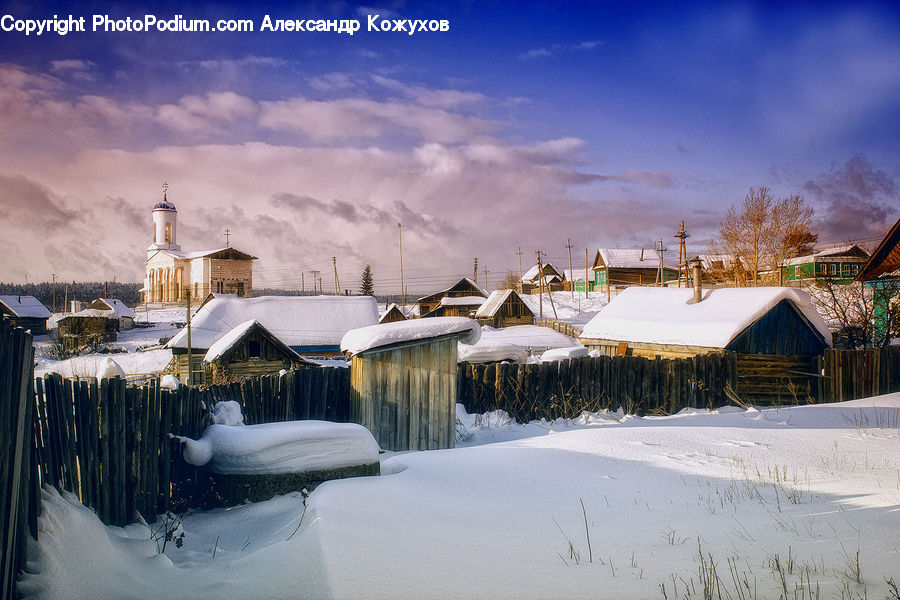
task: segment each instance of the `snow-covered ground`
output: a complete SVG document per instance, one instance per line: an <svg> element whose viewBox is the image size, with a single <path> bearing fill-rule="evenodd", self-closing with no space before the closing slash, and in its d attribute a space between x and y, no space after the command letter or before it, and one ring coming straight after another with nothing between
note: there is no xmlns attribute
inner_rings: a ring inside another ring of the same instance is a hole
<svg viewBox="0 0 900 600"><path fill-rule="evenodd" d="M51 491L45 495L39 542L31 548L28 572L19 590L28 597L59 598L703 598L704 584L714 587L713 598L896 598L900 569L900 393L840 404L761 410L723 409L715 413L693 410L669 417L633 417L602 412L573 421L513 423L503 414L459 415L460 440L455 450L383 454L381 476L328 482L314 490L307 500L298 492L256 504L188 515L182 523L183 548L169 543L161 555L146 526L104 527L89 510Z"/></svg>
<svg viewBox="0 0 900 600"><path fill-rule="evenodd" d="M607 292L589 292L586 298L584 292L567 292L552 292L552 298L558 320L567 322L576 327L582 327L607 304ZM537 318L539 318L540 297L543 297L543 319L554 319L554 314L549 297L546 293L542 295L534 294L523 294L522 298L532 310Z"/></svg>

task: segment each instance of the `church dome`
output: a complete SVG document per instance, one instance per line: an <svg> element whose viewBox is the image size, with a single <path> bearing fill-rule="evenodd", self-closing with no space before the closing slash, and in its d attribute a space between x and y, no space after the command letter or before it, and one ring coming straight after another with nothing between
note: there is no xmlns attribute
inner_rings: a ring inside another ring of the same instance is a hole
<svg viewBox="0 0 900 600"><path fill-rule="evenodd" d="M176 211L175 205L167 200L163 200L154 206L154 210L163 210Z"/></svg>

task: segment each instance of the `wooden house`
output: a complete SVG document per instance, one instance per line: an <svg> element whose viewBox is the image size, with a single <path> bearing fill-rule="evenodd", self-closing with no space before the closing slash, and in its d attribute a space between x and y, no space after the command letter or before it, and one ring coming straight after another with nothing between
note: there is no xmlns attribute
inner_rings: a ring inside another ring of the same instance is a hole
<svg viewBox="0 0 900 600"><path fill-rule="evenodd" d="M594 289L605 289L609 286L650 286L659 282L659 270L660 258L657 252L651 249L598 249L592 267L594 275ZM664 266L662 270L662 283L678 280L678 270Z"/></svg>
<svg viewBox="0 0 900 600"><path fill-rule="evenodd" d="M51 316L50 311L33 296L11 295L1 295L0 300L0 317L6 320L15 327L21 327L26 330L30 330L33 335L39 335L47 332L47 321Z"/></svg>
<svg viewBox="0 0 900 600"><path fill-rule="evenodd" d="M522 276L521 283L521 292L527 294L536 294L548 291L562 291L566 289L565 278L563 271L557 269L549 262L541 265L541 270L536 263Z"/></svg>
<svg viewBox="0 0 900 600"><path fill-rule="evenodd" d="M398 322L367 327L347 332L340 347L351 356L351 377L350 420L369 428L382 449L393 451L445 449L454 447L456 434L457 343L476 343L480 335L480 326L470 318L446 317Z"/></svg>
<svg viewBox="0 0 900 600"><path fill-rule="evenodd" d="M468 278L463 278L447 289L419 298L416 303L419 307L419 314L424 317L440 306L442 298L472 297L479 296L483 299L487 298L487 292L481 288L472 280Z"/></svg>
<svg viewBox="0 0 900 600"><path fill-rule="evenodd" d="M874 290L874 298L873 317L877 336L882 337L888 332L891 325L892 304L896 303L895 299L900 289L900 220L898 220L888 232L859 271L856 277L857 281L863 282Z"/></svg>
<svg viewBox="0 0 900 600"><path fill-rule="evenodd" d="M440 299L440 303L437 307L421 317L448 317L455 316L473 318L478 309L482 306L486 299L481 296L469 296L453 297L447 296Z"/></svg>
<svg viewBox="0 0 900 600"><path fill-rule="evenodd" d="M563 269L564 281L564 286L566 291L584 292L587 284L587 291L593 291L594 284L593 275L588 269Z"/></svg>
<svg viewBox="0 0 900 600"><path fill-rule="evenodd" d="M107 311L92 309L85 309L65 316L57 322L59 338L65 348L71 350L95 344L102 344L117 341L119 322L117 318L110 318Z"/></svg>
<svg viewBox="0 0 900 600"><path fill-rule="evenodd" d="M245 378L277 373L282 370L312 364L304 359L255 320L250 320L237 326L217 340L208 350L203 358L203 382L208 385L228 383Z"/></svg>
<svg viewBox="0 0 900 600"><path fill-rule="evenodd" d="M860 271L869 259L870 254L857 244L849 244L825 249L810 255L798 257L788 260L782 270L782 279L783 283L796 282L821 281L826 280L838 284L849 283L857 277Z"/></svg>
<svg viewBox="0 0 900 600"><path fill-rule="evenodd" d="M88 309L94 309L106 312L109 318L117 319L117 330L122 331L133 328L134 324L134 311L126 306L123 302L117 299L103 298L99 298L88 305Z"/></svg>
<svg viewBox="0 0 900 600"><path fill-rule="evenodd" d="M531 325L534 321L534 313L515 290L494 290L485 302L479 307L475 314L475 319L481 324L499 328L520 325Z"/></svg>
<svg viewBox="0 0 900 600"><path fill-rule="evenodd" d="M305 356L333 356L340 353L340 340L348 330L378 324L378 312L376 300L370 296L263 296L254 298L216 297L205 303L194 315L191 322L190 365L188 361L188 337L187 326L177 333L166 345L173 350L174 371L183 382L201 383L205 372L202 362L204 356L213 344L239 324L254 320L296 353Z"/></svg>
<svg viewBox="0 0 900 600"><path fill-rule="evenodd" d="M580 341L589 348L596 348L609 355L623 354L651 357L670 357L689 356L727 350L743 354L811 356L820 354L832 343L831 332L816 311L808 294L800 289L782 287L726 288L700 291L701 299L696 301L695 290L681 288L632 287L625 290L614 299L583 328Z"/></svg>
<svg viewBox="0 0 900 600"><path fill-rule="evenodd" d="M378 322L379 324L396 322L408 320L408 318L400 308L394 302L387 307L385 312L380 317Z"/></svg>

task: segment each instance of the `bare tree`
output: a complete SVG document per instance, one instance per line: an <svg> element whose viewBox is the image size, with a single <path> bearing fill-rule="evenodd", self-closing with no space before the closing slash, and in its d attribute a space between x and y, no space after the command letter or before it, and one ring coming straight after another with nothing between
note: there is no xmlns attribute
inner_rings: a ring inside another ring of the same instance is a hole
<svg viewBox="0 0 900 600"><path fill-rule="evenodd" d="M732 206L720 226L719 239L710 243L710 252L722 255L724 265L728 263L720 275L738 285L750 284L756 286L760 284L760 274L767 271L774 271L778 273L777 283L782 283L781 271L789 259L810 251L818 237L809 230L813 215L813 209L805 204L802 196L795 194L776 200L767 187L751 188L739 208Z"/></svg>
<svg viewBox="0 0 900 600"><path fill-rule="evenodd" d="M511 289L515 290L519 289L520 282L519 278L516 274L511 271L507 271L505 275L501 281L499 285L499 289Z"/></svg>
<svg viewBox="0 0 900 600"><path fill-rule="evenodd" d="M900 282L892 281L881 281L876 288L861 282L846 284L838 284L828 279L809 284L805 288L812 298L817 310L832 330L834 338L834 347L840 349L853 349L867 347L881 347L889 345L893 339L900 337L900 307L892 300L900 289Z"/></svg>

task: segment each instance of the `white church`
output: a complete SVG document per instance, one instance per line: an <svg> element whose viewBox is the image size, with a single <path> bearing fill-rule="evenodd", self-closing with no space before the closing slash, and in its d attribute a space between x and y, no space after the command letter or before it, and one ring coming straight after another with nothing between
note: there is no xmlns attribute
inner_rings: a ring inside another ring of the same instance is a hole
<svg viewBox="0 0 900 600"><path fill-rule="evenodd" d="M252 270L255 257L232 248L226 238L226 247L213 250L183 252L177 241L177 211L174 204L167 200L168 185L163 185L164 197L153 209L154 238L148 249L143 299L145 303L170 302L183 302L190 291L191 298L200 301L210 293L234 294L239 297L250 297L252 292Z"/></svg>

